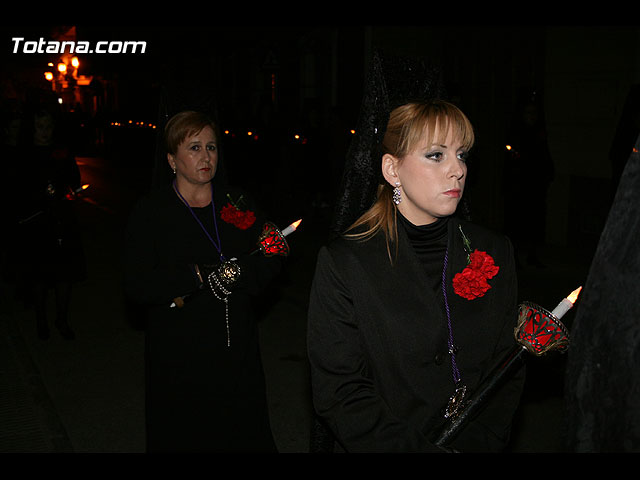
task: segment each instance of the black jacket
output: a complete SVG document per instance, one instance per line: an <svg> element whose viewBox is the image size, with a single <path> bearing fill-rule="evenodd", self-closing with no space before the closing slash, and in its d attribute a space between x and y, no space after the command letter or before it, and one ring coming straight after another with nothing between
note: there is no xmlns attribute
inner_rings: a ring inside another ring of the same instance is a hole
<svg viewBox="0 0 640 480"><path fill-rule="evenodd" d="M454 391L451 361L447 351L447 321L442 301L434 290L403 229L398 227L398 253L392 265L387 255L385 239L381 233L367 241L339 238L320 250L310 297L308 320L308 345L315 410L330 428L341 446L348 452L415 452L442 451L431 442L433 431L444 421L443 410ZM508 349L515 345L513 333L517 318L517 282L511 243L503 236L466 222L461 225L473 248L487 252L501 269L489 283L491 287L482 298L468 300L454 293L451 279L468 264L458 224L460 220L451 218L448 227L448 257L447 286L454 340L458 350L456 358L463 382L471 391ZM523 370L501 390L480 417L468 426L451 446L461 451L500 451L508 440L511 420L520 397L524 375Z"/></svg>
<svg viewBox="0 0 640 480"><path fill-rule="evenodd" d="M272 451L274 447L269 426L264 376L261 361L255 300L280 271L282 258L248 254L256 245L264 219L251 201L244 207L257 213L255 222L249 229L241 229L223 220L220 211L228 202L227 193L236 201L241 192L220 188L215 189L216 227L214 226L212 206L192 209L213 237L217 228L226 258L237 257L242 269L240 280L229 298L228 331L225 304L214 296L208 288L198 290L198 280L190 265L219 263L218 252L171 187L152 192L139 201L131 213L126 232L124 289L130 299L144 308L145 329L147 449L153 452ZM175 297L189 295L183 308L170 307ZM227 346L228 332L231 344Z"/></svg>

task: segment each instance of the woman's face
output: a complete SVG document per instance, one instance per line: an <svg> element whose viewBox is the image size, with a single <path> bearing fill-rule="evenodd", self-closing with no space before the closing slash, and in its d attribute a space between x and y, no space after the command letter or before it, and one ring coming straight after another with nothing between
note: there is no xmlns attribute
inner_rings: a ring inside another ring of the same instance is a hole
<svg viewBox="0 0 640 480"><path fill-rule="evenodd" d="M425 139L421 140L415 149L400 160L388 154L383 157L383 172L386 180L394 187L396 182L400 183L402 201L398 205L399 211L414 225L425 225L431 223L442 217L448 216L454 213L463 194L467 170L466 160L468 152L464 149L460 141L450 130L443 143L435 142L430 143ZM437 130L433 138L439 138Z"/></svg>
<svg viewBox="0 0 640 480"><path fill-rule="evenodd" d="M186 138L179 146L175 155L169 154L168 159L169 164L176 172L176 181L180 183L186 182L193 184L205 184L211 181L215 175L218 161L217 140L213 130L210 126L206 126L199 132Z"/></svg>

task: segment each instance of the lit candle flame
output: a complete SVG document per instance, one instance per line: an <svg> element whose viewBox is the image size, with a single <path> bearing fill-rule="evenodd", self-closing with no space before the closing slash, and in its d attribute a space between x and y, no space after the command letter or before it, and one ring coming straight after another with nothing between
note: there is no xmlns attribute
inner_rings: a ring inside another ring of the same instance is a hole
<svg viewBox="0 0 640 480"><path fill-rule="evenodd" d="M298 229L297 228L301 222L302 220L303 219L299 219L299 220L293 223L292 225L294 229Z"/></svg>
<svg viewBox="0 0 640 480"><path fill-rule="evenodd" d="M79 193L82 191L87 189L90 185L89 184L85 184L69 193L71 194L68 195L74 195Z"/></svg>
<svg viewBox="0 0 640 480"><path fill-rule="evenodd" d="M562 300L551 313L558 319L562 318L574 305L580 292L583 287L579 287L579 288L575 290L567 297Z"/></svg>
<svg viewBox="0 0 640 480"><path fill-rule="evenodd" d="M576 301L579 294L580 294L582 287L581 285L580 287L573 291L567 298L572 304L575 304Z"/></svg>

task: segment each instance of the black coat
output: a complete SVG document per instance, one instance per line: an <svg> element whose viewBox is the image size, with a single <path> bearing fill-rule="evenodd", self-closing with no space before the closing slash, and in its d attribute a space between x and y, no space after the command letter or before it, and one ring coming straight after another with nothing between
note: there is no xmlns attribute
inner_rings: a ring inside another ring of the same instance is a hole
<svg viewBox="0 0 640 480"><path fill-rule="evenodd" d="M282 258L246 255L255 247L264 222L258 211L254 225L244 231L222 220L219 212L228 201L227 192L236 201L241 193L217 187L215 193L216 219L223 250L227 258L238 257L242 270L241 280L229 299L229 325L231 345L227 346L225 305L207 289L197 291L198 281L190 265L219 263L219 254L172 188L168 187L143 198L131 212L126 237L125 286L129 298L144 308L146 319L146 408L148 451L269 451L275 449L269 425L264 378L260 354L255 299L279 272ZM212 211L210 206L193 209L215 239ZM174 298L191 294L183 308L169 308ZM255 206L250 203L246 207L255 212Z"/></svg>
<svg viewBox="0 0 640 480"><path fill-rule="evenodd" d="M591 264L584 289L581 293L572 327L571 340L565 376L564 392L568 447L570 451L581 453L640 453L640 345L640 256L638 252L640 237L640 135L634 145L627 144L631 152L624 170L610 211Z"/></svg>
<svg viewBox="0 0 640 480"><path fill-rule="evenodd" d="M451 361L447 351L447 321L442 302L434 288L434 280L428 278L403 229L399 228L398 253L393 265L388 258L385 240L381 233L365 242L340 238L320 250L310 298L308 321L308 341L314 408L347 452L415 452L442 451L431 442L434 429L443 422L443 410L454 391ZM513 333L517 318L517 283L511 244L505 237L470 223L463 223L464 232L471 242L472 248L487 252L501 269L489 283L491 287L484 296L470 301L454 293L450 280L468 264L457 219L451 218L448 227L448 260L447 285L457 362L463 382L471 391L508 349L515 345ZM503 388L479 418L468 426L452 446L461 451L500 451L507 442L511 421L519 400L524 376L522 372Z"/></svg>

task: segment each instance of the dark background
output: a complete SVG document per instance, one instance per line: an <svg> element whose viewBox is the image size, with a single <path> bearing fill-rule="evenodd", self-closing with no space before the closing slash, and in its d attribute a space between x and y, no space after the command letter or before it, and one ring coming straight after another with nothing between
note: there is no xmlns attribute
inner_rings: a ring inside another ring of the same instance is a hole
<svg viewBox="0 0 640 480"><path fill-rule="evenodd" d="M224 159L232 181L253 191L278 225L303 217L302 229L292 239L292 254L272 305L266 311L261 335L274 432L281 451L306 451L310 412L305 346L306 304L318 247L323 243L352 128L356 128L365 75L373 49L425 57L441 67L451 97L466 112L475 126L477 138L466 191L475 221L504 231L507 181L534 196L542 194L533 181L505 176L505 141L520 97L535 90L540 98L556 177L543 197L549 210L545 225L532 225L532 233L543 236L546 267L519 270L520 299L534 301L550 309L585 279L617 186L619 174L640 129L635 92L640 81L640 27L623 25L456 25L220 26L207 26L28 26L0 27L1 97L3 115L43 94L63 100L60 106L69 122L83 178L92 186L78 203L89 263L89 279L75 288L72 319L78 338L70 343L55 337L44 343L37 340L30 311L8 302L2 306L10 331L10 348L24 352L25 364L35 364L38 372L0 378L2 398L12 399L22 380L31 392L34 378L41 378L44 386L34 398L51 398L51 408L37 404L38 418L59 418L62 426L47 427L55 438L68 436L71 445L26 447L31 451L139 451L143 450L143 332L129 322L120 287L120 244L124 222L131 204L152 185L159 129L163 121L163 104L186 102L215 107L224 133ZM564 356L530 362L528 381L511 451L562 451ZM72 38L78 41L146 41L145 53L77 55L87 84L57 89L43 77L49 61L58 63L60 55L13 53L15 35L30 41ZM0 417L6 441L14 450L30 415L8 409ZM578 305L564 319L569 327ZM12 183L29 181L3 177Z"/></svg>
<svg viewBox="0 0 640 480"><path fill-rule="evenodd" d="M4 96L23 97L30 88L52 89L43 76L48 61L57 62L56 55L13 53L13 35L29 40L73 38L78 41L146 41L145 53L99 54L80 55L79 73L92 79L90 85L81 88L75 99L62 105L82 119L81 153L110 155L116 160L135 155L132 168L153 163L157 130L146 128L131 132L111 127L110 121L161 124L159 108L167 91L172 102L192 97L217 108L222 127L231 131L226 141L228 164L232 179L271 199L275 188L286 204L333 199L351 129L356 127L364 76L373 49L424 57L441 67L450 95L470 117L478 134L469 194L476 220L499 229L504 225L504 181L519 183L523 188L536 189L523 178L504 179L505 136L521 96L535 91L541 102L556 174L547 196L549 211L544 236L547 243L594 250L628 149L614 157L611 152L620 124L634 121L623 112L640 74L640 28L635 26L516 25L275 26L251 26L2 27ZM96 144L97 130L104 140Z"/></svg>

